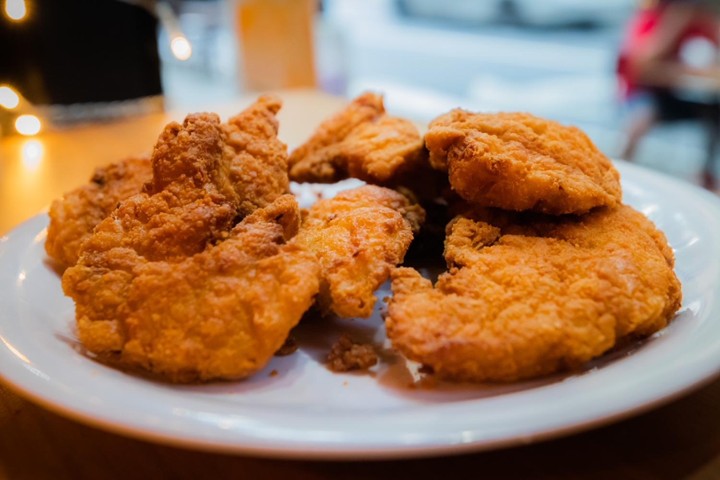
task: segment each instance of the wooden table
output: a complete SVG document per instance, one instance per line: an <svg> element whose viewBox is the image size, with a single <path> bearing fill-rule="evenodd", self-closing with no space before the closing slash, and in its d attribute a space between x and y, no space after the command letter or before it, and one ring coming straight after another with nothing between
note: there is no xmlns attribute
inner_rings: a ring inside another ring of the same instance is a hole
<svg viewBox="0 0 720 480"><path fill-rule="evenodd" d="M82 425L27 402L0 383L0 479L199 478L295 479L370 478L377 480L407 478L432 479L464 475L483 478L693 479L720 479L720 381L714 381L698 391L661 408L615 424L565 438L517 448L460 456L401 461L365 462L324 462L272 460L198 452L148 443ZM87 180L95 167L119 159L125 155L149 150L167 118L181 118L183 114L163 115L158 114L111 124L86 126L43 134L33 139L9 138L0 140L0 235L45 208L52 199ZM305 138L319 121L343 104L341 100L309 91L282 92L285 107L280 117L282 138L292 147ZM252 100L244 98L216 109L224 118Z"/></svg>

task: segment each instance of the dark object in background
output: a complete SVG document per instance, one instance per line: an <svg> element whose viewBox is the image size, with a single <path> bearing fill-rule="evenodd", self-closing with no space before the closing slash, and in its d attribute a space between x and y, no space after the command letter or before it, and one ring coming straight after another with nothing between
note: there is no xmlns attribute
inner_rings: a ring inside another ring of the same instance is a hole
<svg viewBox="0 0 720 480"><path fill-rule="evenodd" d="M151 12L142 7L114 0L27 0L28 16L20 22L14 22L0 15L0 44L2 48L0 59L0 83L10 84L34 105L68 105L78 103L101 103L155 96L162 94L159 57L157 47L157 20Z"/></svg>

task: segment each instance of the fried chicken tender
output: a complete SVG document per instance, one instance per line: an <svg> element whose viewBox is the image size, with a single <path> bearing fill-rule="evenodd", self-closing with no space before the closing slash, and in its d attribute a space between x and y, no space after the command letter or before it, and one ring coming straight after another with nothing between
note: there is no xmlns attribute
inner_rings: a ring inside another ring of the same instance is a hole
<svg viewBox="0 0 720 480"><path fill-rule="evenodd" d="M376 301L374 291L389 278L390 270L402 261L413 237L413 233L418 231L424 218L423 208L413 204L402 194L386 188L368 185L359 188L343 192L333 198L317 202L309 211L294 242L316 255L321 266L322 278L318 302L324 312L333 312L341 317L370 317Z"/></svg>
<svg viewBox="0 0 720 480"><path fill-rule="evenodd" d="M251 214L230 231L227 239L196 254L178 261L150 261L134 254L127 255L118 249L106 253L101 260L88 266L82 261L63 276L63 288L78 302L78 334L86 348L96 354L116 353L123 364L147 369L176 382L200 380L244 378L260 370L283 344L292 329L311 305L319 287L319 267L313 255L285 242L298 230L299 212L295 199L289 195L279 198L272 204Z"/></svg>
<svg viewBox="0 0 720 480"><path fill-rule="evenodd" d="M239 213L244 216L261 207L267 206L281 195L289 192L289 180L287 175L288 163L287 146L277 138L279 126L276 116L281 107L280 100L272 96L261 96L256 102L238 115L229 119L228 123L222 125L225 147L224 155L230 159L228 177L236 192L240 202Z"/></svg>
<svg viewBox="0 0 720 480"><path fill-rule="evenodd" d="M386 115L381 95L365 93L352 101L346 108L322 123L312 137L290 154L290 179L299 182L331 183L351 177L357 178L372 184L385 185L395 183L400 176L428 164L422 137L413 123L404 119Z"/></svg>
<svg viewBox="0 0 720 480"><path fill-rule="evenodd" d="M152 155L152 180L146 184L144 191L125 200L95 227L93 235L83 243L78 263L64 272L63 291L75 300L78 335L87 349L95 354L118 353L122 363L144 367L175 381L218 378L241 378L265 364L312 302L318 287L316 259L293 246L280 246L298 230L299 210L293 197L282 196L288 184L285 148L275 135L278 127L274 115L280 103L266 96L224 126L214 114L190 114L181 125L173 122L161 133ZM247 215L250 210L263 205L268 206Z"/></svg>
<svg viewBox="0 0 720 480"><path fill-rule="evenodd" d="M408 120L387 115L380 95L365 93L354 100L343 110L321 124L314 135L304 144L291 153L289 177L296 182L331 183L350 178L356 178L372 184L400 190L425 203L444 197L449 188L447 175L435 170L430 166L423 139L415 125Z"/></svg>
<svg viewBox="0 0 720 480"><path fill-rule="evenodd" d="M353 130L344 141L337 145L337 158L333 159L339 170L346 169L346 176L356 178L374 184L390 184L404 173L415 170L427 161L422 138L414 124L406 119L384 115L375 121L362 124Z"/></svg>
<svg viewBox="0 0 720 480"><path fill-rule="evenodd" d="M524 113L483 114L456 109L433 120L425 136L425 143L430 152L430 163L439 170L448 171L451 187L462 197L473 204L517 211L532 210L549 214L586 213L594 207L619 205L622 196L618 173L610 161L581 130Z"/></svg>
<svg viewBox="0 0 720 480"><path fill-rule="evenodd" d="M412 268L397 269L392 276L393 297L386 323L388 335L394 346L409 358L429 366L441 377L478 382L520 380L578 367L613 347L619 339L631 336L647 336L666 326L681 304L681 286L673 270L674 258L665 238L646 217L626 205L615 209L601 208L581 218L522 215L476 211L473 218L461 215L448 225L445 255L450 270L440 276L435 286Z"/></svg>
<svg viewBox="0 0 720 480"><path fill-rule="evenodd" d="M120 201L140 192L144 184L152 179L152 171L149 155L133 157L96 169L89 184L80 187L53 201L49 211L50 219L45 246L47 254L63 269L76 263L82 243L90 237L95 226L112 212Z"/></svg>
<svg viewBox="0 0 720 480"><path fill-rule="evenodd" d="M289 176L291 180L299 182L333 183L347 177L346 161L338 156L338 145L344 141L356 128L364 124L375 121L385 113L382 96L368 92L354 99L347 107L322 123L305 143L291 152L289 159Z"/></svg>
<svg viewBox="0 0 720 480"><path fill-rule="evenodd" d="M168 180L178 173L172 170L176 166L186 164L177 160L180 153L187 157L190 153L182 151L185 145L178 141L171 150L166 142L159 144L156 149L153 168L148 155L129 158L96 170L90 183L70 192L54 202L49 210L50 220L45 247L47 254L63 268L73 265L77 262L81 245L90 237L95 226L107 217L117 206L119 202L141 192L144 185L152 180L149 190L161 191ZM220 143L211 146L209 141L205 146L216 152L222 150L225 160L219 164L224 168L222 193L238 204L237 215L243 217L259 207L267 205L280 195L289 192L289 181L286 174L287 166L286 146L277 139L278 124L275 116L281 104L275 97L263 96L257 102L212 133L213 141ZM167 141L181 128L177 123L162 134ZM214 116L205 116L203 121L217 123ZM191 122L196 123L200 121L201 116L193 116ZM157 175L153 181L153 170Z"/></svg>
<svg viewBox="0 0 720 480"><path fill-rule="evenodd" d="M131 197L120 204L107 219L96 226L94 234L84 245L80 260L88 256L86 262L94 262L94 255L110 252L114 249L127 249L148 260L178 260L203 251L208 244L222 239L241 216L240 210L241 198L230 178L232 157L226 155L223 130L216 114L189 114L183 124L171 123L162 132L152 154L153 179L146 185L145 192Z"/></svg>

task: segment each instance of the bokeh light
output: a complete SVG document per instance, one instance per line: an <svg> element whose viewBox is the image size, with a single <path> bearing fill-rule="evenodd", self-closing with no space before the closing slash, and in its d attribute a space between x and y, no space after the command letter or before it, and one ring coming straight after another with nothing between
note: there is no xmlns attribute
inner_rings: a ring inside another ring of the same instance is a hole
<svg viewBox="0 0 720 480"><path fill-rule="evenodd" d="M22 147L22 163L25 168L30 171L36 171L42 162L44 151L44 147L41 141L34 139L32 140L27 140Z"/></svg>
<svg viewBox="0 0 720 480"><path fill-rule="evenodd" d="M174 56L178 59L182 61L188 60L192 54L192 48L190 43L185 36L180 35L174 37L171 42L171 49Z"/></svg>
<svg viewBox="0 0 720 480"><path fill-rule="evenodd" d="M16 119L15 123L15 127L18 133L22 135L29 136L35 135L40 132L42 125L40 119L34 115L27 114L25 115L21 115Z"/></svg>
<svg viewBox="0 0 720 480"><path fill-rule="evenodd" d="M5 14L11 19L17 21L21 21L26 17L27 13L27 9L26 5L25 0L5 0Z"/></svg>
<svg viewBox="0 0 720 480"><path fill-rule="evenodd" d="M17 107L19 103L19 97L17 93L10 87L6 85L2 85L0 88L0 106L1 106L7 109L13 109Z"/></svg>

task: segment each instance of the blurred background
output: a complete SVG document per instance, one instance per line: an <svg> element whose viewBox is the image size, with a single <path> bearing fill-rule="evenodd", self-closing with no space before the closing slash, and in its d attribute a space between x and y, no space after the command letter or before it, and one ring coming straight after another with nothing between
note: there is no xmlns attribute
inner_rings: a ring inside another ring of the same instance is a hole
<svg viewBox="0 0 720 480"><path fill-rule="evenodd" d="M0 33L0 131L2 135L32 134L43 129L63 129L81 122L102 121L159 110L203 111L250 92L288 88L316 88L349 98L365 90L383 91L389 110L422 123L456 106L478 111L523 110L582 127L610 157L626 156L635 100L629 102L618 75L621 53L628 40L628 30L639 12L664 2L627 0L176 0L163 2L150 0L0 0L4 7ZM720 173L711 141L720 117L712 109L710 121L694 113L673 118L658 116L633 148L633 161L714 188L707 175ZM673 56L693 67L717 63L717 38L712 33L671 46ZM716 107L718 89L712 83L683 89L694 103Z"/></svg>

